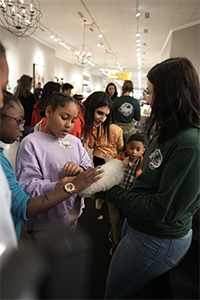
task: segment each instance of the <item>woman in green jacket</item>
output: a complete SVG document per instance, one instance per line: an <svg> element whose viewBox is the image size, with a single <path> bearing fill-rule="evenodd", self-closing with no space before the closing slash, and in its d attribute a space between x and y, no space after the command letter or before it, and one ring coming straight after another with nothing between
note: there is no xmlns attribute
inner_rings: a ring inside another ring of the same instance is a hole
<svg viewBox="0 0 200 300"><path fill-rule="evenodd" d="M191 62L185 58L170 58L151 68L147 76L147 88L149 95L148 101L152 109L149 121L149 136L151 132L151 139L142 164L142 172L137 178L131 188L127 190L117 186L108 191L95 194L96 198L104 199L121 207L126 213L127 217L123 227L122 238L113 256L108 273L105 297L107 299L125 299L129 298L151 281L158 276L176 266L184 257L190 246L192 235L192 222L193 216L200 206L199 172L200 154L199 124L200 116L200 85L197 73Z"/></svg>

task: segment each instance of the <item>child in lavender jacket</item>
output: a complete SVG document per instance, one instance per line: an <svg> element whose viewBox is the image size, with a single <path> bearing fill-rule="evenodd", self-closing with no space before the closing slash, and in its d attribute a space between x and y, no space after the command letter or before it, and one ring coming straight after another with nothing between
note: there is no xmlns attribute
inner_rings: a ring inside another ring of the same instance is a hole
<svg viewBox="0 0 200 300"><path fill-rule="evenodd" d="M66 179L63 169L65 165L65 171L70 182L73 177L87 169L92 167L90 159L86 151L83 147L79 139L69 134L77 117L78 112L77 105L71 96L61 93L54 93L49 99L46 108L46 113L47 121L45 126L42 130L29 135L22 141L19 147L17 155L17 166L16 170L19 183L23 188L25 192L33 196L39 195L43 193L47 193L59 187L61 182ZM57 225L64 223L68 224L74 203L77 195L75 194L70 197L55 207L46 212L33 217L24 223L24 228L28 231L32 238L37 235L38 231L51 229ZM84 200L82 197L79 214L80 215L84 206ZM68 225L76 226L77 218L76 221Z"/></svg>

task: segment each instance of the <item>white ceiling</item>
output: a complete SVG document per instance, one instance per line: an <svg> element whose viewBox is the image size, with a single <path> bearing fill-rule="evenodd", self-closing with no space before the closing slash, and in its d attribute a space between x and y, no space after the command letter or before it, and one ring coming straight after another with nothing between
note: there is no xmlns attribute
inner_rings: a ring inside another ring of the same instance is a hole
<svg viewBox="0 0 200 300"><path fill-rule="evenodd" d="M139 18L135 17L137 0L40 0L41 8L43 15L41 19L41 28L37 29L34 36L52 47L56 50L56 55L73 64L73 52L72 50L83 43L83 36L84 20L86 20L85 35L85 43L93 50L95 66L90 68L94 74L102 75L98 68L105 67L117 70L117 60L123 67L123 71L131 71L135 88L137 88L138 82L138 70L136 36L138 25L140 36L140 43L142 83L142 88L146 87L146 73L152 66L160 61L162 48L171 30L177 27L200 20L200 0L138 0L138 10L141 14ZM71 47L69 51L57 42L50 38L51 31ZM105 48L98 48L96 43L101 42L105 44ZM145 18L145 12L150 14L149 19ZM98 36L101 31L103 38L99 40ZM83 18L77 13L81 11ZM143 33L146 28L149 33Z"/></svg>

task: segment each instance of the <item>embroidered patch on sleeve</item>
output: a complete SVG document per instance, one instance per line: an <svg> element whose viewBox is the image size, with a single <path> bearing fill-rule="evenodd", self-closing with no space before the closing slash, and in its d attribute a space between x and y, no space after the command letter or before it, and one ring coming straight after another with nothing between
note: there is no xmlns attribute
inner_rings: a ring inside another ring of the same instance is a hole
<svg viewBox="0 0 200 300"><path fill-rule="evenodd" d="M154 169L159 167L161 164L163 160L163 157L161 152L160 149L156 149L153 153L152 152L150 156L149 154L149 167L151 170L155 170Z"/></svg>

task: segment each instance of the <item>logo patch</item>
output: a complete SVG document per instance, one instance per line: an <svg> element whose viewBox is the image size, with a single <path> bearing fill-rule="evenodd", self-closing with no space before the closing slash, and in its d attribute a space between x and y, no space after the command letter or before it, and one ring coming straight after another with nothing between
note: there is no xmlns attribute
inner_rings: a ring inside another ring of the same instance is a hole
<svg viewBox="0 0 200 300"><path fill-rule="evenodd" d="M124 102L126 103L123 103L119 109L119 111L120 111L122 115L126 116L126 117L131 115L133 111L133 107L130 103Z"/></svg>
<svg viewBox="0 0 200 300"><path fill-rule="evenodd" d="M73 149L73 145L72 145L71 141L67 140L58 139L58 144L60 148L71 149Z"/></svg>
<svg viewBox="0 0 200 300"><path fill-rule="evenodd" d="M159 167L161 164L163 160L163 157L161 152L160 149L156 149L150 156L149 154L149 159L150 159L149 163L149 167L152 171L153 170Z"/></svg>

